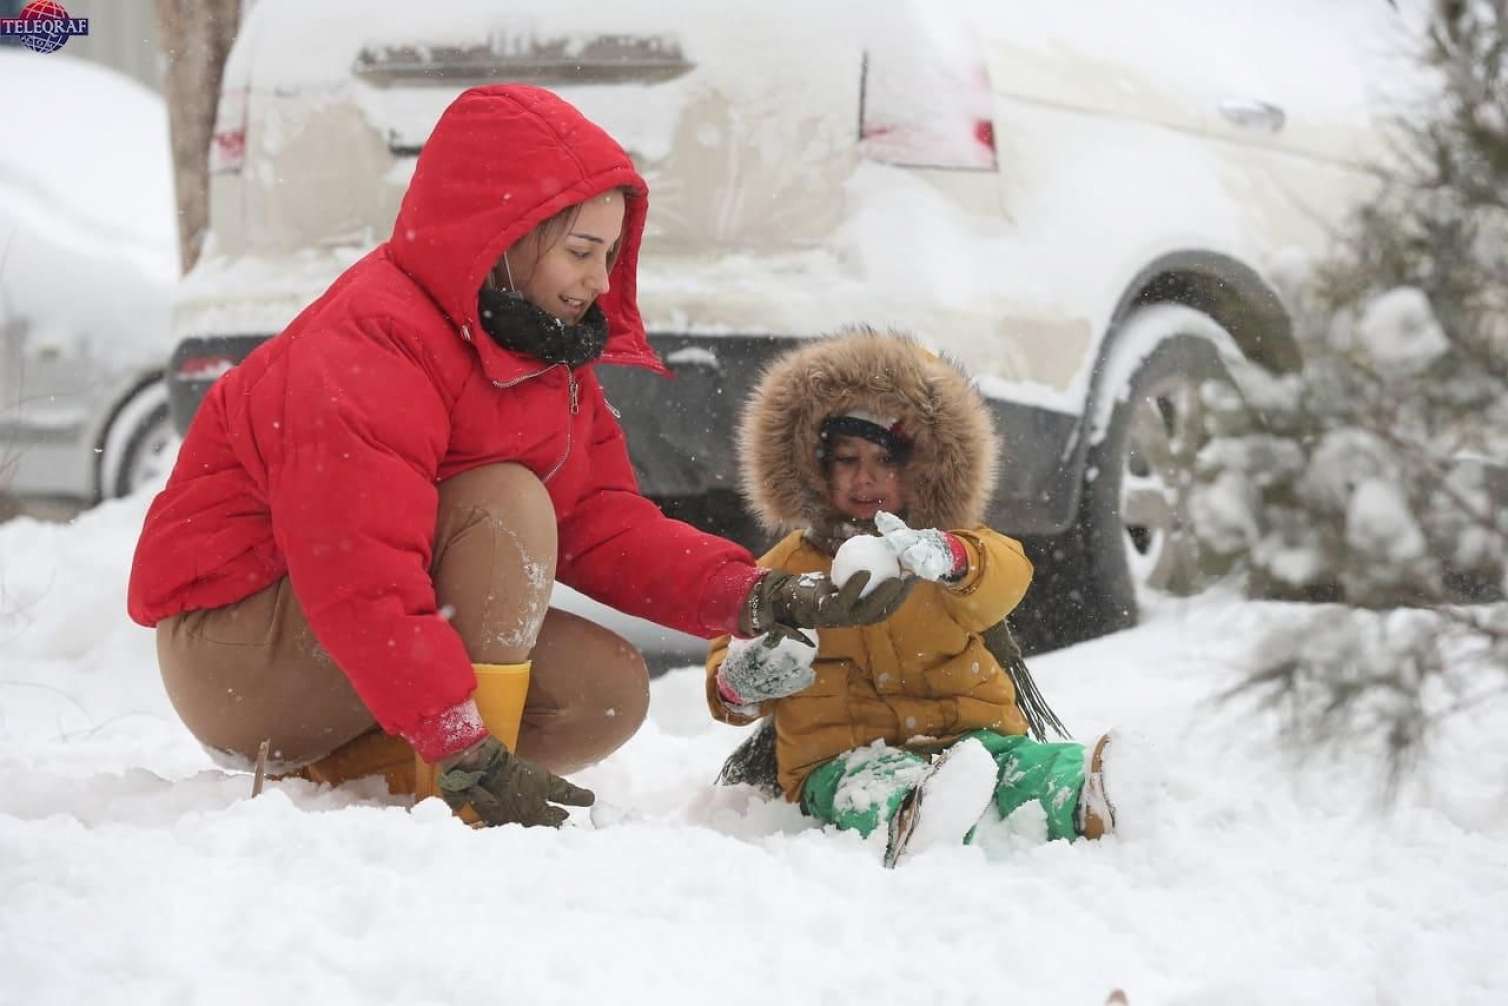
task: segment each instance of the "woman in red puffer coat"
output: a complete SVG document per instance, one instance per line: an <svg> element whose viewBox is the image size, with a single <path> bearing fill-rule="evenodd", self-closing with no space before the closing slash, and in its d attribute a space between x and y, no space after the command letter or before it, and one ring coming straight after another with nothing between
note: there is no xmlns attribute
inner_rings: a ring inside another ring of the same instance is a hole
<svg viewBox="0 0 1508 1006"><path fill-rule="evenodd" d="M637 491L622 433L592 371L596 361L664 369L649 347L636 302L636 264L647 211L647 187L617 143L563 100L539 88L505 84L468 90L445 111L423 150L390 239L350 268L288 326L213 386L195 418L167 486L152 504L136 551L127 602L134 620L157 629L159 660L168 694L186 725L207 748L241 762L269 740L275 769L329 782L381 773L395 791L413 792L416 760L437 766L439 795L490 823L558 824L566 814L554 803L589 803L592 795L556 777L604 758L636 731L647 710L647 675L640 655L612 632L547 605L555 579L623 611L702 636L879 621L900 602L904 585L837 592L828 581L759 570L745 548L667 518ZM516 753L487 731L472 699L478 665L533 665Z"/></svg>

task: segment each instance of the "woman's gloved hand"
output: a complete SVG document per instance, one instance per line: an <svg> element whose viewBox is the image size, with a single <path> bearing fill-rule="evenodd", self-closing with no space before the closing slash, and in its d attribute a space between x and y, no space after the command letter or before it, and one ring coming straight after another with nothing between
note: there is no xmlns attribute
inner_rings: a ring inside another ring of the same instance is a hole
<svg viewBox="0 0 1508 1006"><path fill-rule="evenodd" d="M815 681L813 666L816 649L802 637L798 639L782 633L772 632L754 639L736 639L731 642L727 654L716 675L718 691L725 704L746 715L757 715L757 705L762 702L785 697L803 691Z"/></svg>
<svg viewBox="0 0 1508 1006"><path fill-rule="evenodd" d="M591 806L596 798L591 791L577 786L512 753L493 735L440 762L436 783L439 794L455 812L469 803L485 826L515 823L524 825L557 827L567 819L568 811L555 805Z"/></svg>
<svg viewBox="0 0 1508 1006"><path fill-rule="evenodd" d="M900 518L883 510L875 515L875 524L883 539L895 552L903 570L923 579L935 582L959 580L968 570L968 556L960 540L955 535L936 529L912 529Z"/></svg>
<svg viewBox="0 0 1508 1006"><path fill-rule="evenodd" d="M913 578L904 577L883 581L866 596L860 597L869 579L867 570L855 574L839 589L826 574L813 573L794 574L772 569L756 582L746 598L740 616L740 634L748 637L776 631L871 624L885 620L901 606L916 583Z"/></svg>

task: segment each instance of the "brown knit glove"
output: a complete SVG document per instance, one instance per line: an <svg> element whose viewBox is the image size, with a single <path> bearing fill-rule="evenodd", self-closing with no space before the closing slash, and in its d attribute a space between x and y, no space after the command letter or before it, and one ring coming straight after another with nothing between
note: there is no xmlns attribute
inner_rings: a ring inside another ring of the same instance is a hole
<svg viewBox="0 0 1508 1006"><path fill-rule="evenodd" d="M441 762L437 780L438 793L455 812L469 803L486 826L516 823L524 825L557 827L566 820L569 812L553 804L591 806L595 798L591 791L574 785L525 759L511 753L496 737L489 736L471 747Z"/></svg>
<svg viewBox="0 0 1508 1006"><path fill-rule="evenodd" d="M805 637L796 630L803 628L841 627L875 623L885 620L901 606L916 583L913 577L894 578L883 582L865 597L859 597L870 577L867 570L855 574L839 590L827 575L818 573L793 574L773 569L755 583L744 603L739 619L740 635L753 636L768 632Z"/></svg>

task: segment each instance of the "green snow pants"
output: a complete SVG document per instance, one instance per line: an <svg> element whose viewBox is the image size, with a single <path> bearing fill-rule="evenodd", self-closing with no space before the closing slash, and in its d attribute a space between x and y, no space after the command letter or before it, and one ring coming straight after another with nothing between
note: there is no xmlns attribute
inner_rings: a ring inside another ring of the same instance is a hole
<svg viewBox="0 0 1508 1006"><path fill-rule="evenodd" d="M926 772L929 762L921 755L904 749L878 745L851 750L819 766L809 775L802 789L802 810L819 821L868 836L875 828L886 825ZM1077 837L1077 807L1085 773L1084 745L1076 743L1042 743L1025 736L1007 736L986 729L963 735L954 744L973 738L981 742L999 766L993 803L1002 820L1027 802L1037 801L1046 813L1049 839Z"/></svg>

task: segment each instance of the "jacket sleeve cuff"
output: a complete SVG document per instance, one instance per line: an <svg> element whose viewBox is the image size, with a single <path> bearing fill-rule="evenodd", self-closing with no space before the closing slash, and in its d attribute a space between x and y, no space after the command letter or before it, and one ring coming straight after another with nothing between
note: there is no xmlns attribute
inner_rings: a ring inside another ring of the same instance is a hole
<svg viewBox="0 0 1508 1006"><path fill-rule="evenodd" d="M955 576L944 581L948 589L959 594L969 594L978 588L985 571L985 554L979 542L969 534L948 533L950 548L955 549L955 555L960 548L965 559Z"/></svg>
<svg viewBox="0 0 1508 1006"><path fill-rule="evenodd" d="M436 763L449 756L458 753L485 738L488 733L475 703L470 697L462 702L420 721L412 728L401 735L427 763Z"/></svg>
<svg viewBox="0 0 1508 1006"><path fill-rule="evenodd" d="M953 563L951 571L945 579L951 583L956 583L964 579L971 570L971 557L963 540L957 535L950 533L945 533L945 538L953 558Z"/></svg>
<svg viewBox="0 0 1508 1006"><path fill-rule="evenodd" d="M731 707L747 705L736 692L730 689L720 673L715 676L715 682L718 695L727 706Z"/></svg>
<svg viewBox="0 0 1508 1006"><path fill-rule="evenodd" d="M713 573L704 586L699 615L705 627L714 635L740 635L740 616L745 602L752 588L768 571L759 567L739 562L727 562Z"/></svg>

